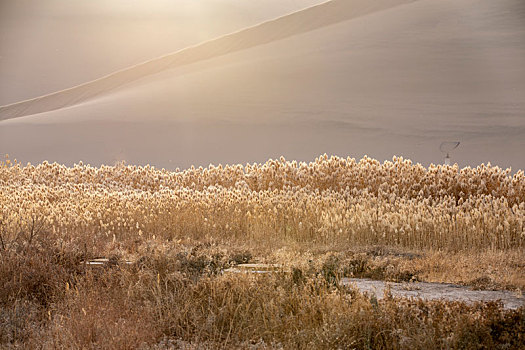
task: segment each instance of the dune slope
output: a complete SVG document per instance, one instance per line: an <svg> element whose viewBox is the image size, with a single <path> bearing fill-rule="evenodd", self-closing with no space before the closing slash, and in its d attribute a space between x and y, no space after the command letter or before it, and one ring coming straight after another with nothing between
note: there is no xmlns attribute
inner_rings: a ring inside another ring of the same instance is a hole
<svg viewBox="0 0 525 350"><path fill-rule="evenodd" d="M174 53L133 66L88 83L40 97L0 107L0 120L14 118L59 109L77 104L113 90L143 77L176 67L193 63L234 52L278 40L369 13L414 0L385 0L370 2L359 0L334 0L257 25Z"/></svg>
<svg viewBox="0 0 525 350"><path fill-rule="evenodd" d="M452 156L461 166L490 162L506 167L525 168L525 158L520 150L525 149L525 38L525 7L521 0L421 0L359 16L312 30L249 48L146 75L129 83L124 87L70 107L0 122L0 148L25 161L37 162L45 159L67 163L82 160L96 164L125 160L131 163L149 163L170 168L212 163L259 161L282 155L299 160L310 159L323 152L358 157L366 154L381 160L398 154L425 164L442 161L439 145L441 141L457 140L463 143ZM294 18L294 24L308 22L301 11ZM366 9L369 1L355 1ZM335 10L333 16L344 17ZM254 42L261 39L254 35Z"/></svg>
<svg viewBox="0 0 525 350"><path fill-rule="evenodd" d="M8 0L0 2L0 106L51 93L99 78L116 71L238 30L324 2L324 0L260 0L256 1L234 0L150 0L146 1L106 0L74 1L66 0Z"/></svg>

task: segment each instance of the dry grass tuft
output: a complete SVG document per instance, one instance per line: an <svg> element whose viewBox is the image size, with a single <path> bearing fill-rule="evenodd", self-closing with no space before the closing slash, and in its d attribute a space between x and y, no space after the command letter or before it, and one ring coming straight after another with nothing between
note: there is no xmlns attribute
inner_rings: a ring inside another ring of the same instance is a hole
<svg viewBox="0 0 525 350"><path fill-rule="evenodd" d="M5 161L0 166L0 348L156 349L171 348L313 349L368 348L401 349L484 348L524 348L525 308L505 311L499 303L468 305L456 302L396 300L388 296L380 301L339 285L341 277L363 277L395 281L428 281L461 283L477 288L500 288L525 291L525 227L525 174L488 166L460 169L444 166L421 167L399 157L382 164L368 157L360 161L323 156L308 164L280 159L261 164L210 167L174 172L147 167L123 166L95 168L79 164L71 168L45 162L35 167ZM271 274L222 274L225 269L252 262L280 264L284 269ZM81 263L99 257L110 258L105 266L93 266Z"/></svg>

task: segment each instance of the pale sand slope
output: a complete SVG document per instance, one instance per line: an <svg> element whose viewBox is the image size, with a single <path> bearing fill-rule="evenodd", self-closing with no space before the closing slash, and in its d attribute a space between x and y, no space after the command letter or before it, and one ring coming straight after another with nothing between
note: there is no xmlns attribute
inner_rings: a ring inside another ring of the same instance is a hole
<svg viewBox="0 0 525 350"><path fill-rule="evenodd" d="M86 1L56 0L0 0L0 106L53 92L95 79L123 68L250 26L326 1L324 0L156 0L139 1L121 0L90 0Z"/></svg>
<svg viewBox="0 0 525 350"><path fill-rule="evenodd" d="M525 6L521 0L422 0L355 18L307 33L180 68L164 71L136 82L123 89L76 106L42 114L0 122L0 153L8 152L24 161L38 162L44 159L68 163L81 160L97 164L123 159L131 163L149 163L170 168L195 164L260 161L283 154L287 157L301 160L310 159L323 152L358 157L366 154L383 160L397 153L426 164L440 161L439 143L444 140L458 140L463 142L453 157L462 165L473 165L487 161L515 168L525 168Z"/></svg>
<svg viewBox="0 0 525 350"><path fill-rule="evenodd" d="M383 0L370 3L362 0L334 0L294 13L221 37L127 68L104 77L81 85L44 96L0 107L0 120L13 118L50 111L84 102L147 76L171 69L231 53L285 38L356 17L415 0Z"/></svg>

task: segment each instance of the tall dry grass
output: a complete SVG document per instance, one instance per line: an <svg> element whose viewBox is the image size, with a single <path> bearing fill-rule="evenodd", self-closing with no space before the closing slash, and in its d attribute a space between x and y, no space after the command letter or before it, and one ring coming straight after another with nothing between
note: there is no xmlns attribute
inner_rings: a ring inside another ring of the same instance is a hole
<svg viewBox="0 0 525 350"><path fill-rule="evenodd" d="M46 229L67 242L75 238L75 232L83 232L98 243L130 237L153 236L168 239L210 237L228 239L281 239L304 242L340 242L344 244L383 244L414 248L426 248L452 250L472 249L476 250L520 248L525 245L525 176L522 170L511 176L510 171L490 166L459 169L455 166L431 166L427 168L399 158L383 163L366 157L357 163L354 159L323 156L308 164L287 161L282 158L261 164L211 167L172 172L147 166L104 166L99 168L78 164L71 168L45 162L37 166L3 163L0 167L0 231L4 247L20 233Z"/></svg>
<svg viewBox="0 0 525 350"><path fill-rule="evenodd" d="M78 264L74 253L57 252L51 247L34 247L9 256L0 253L0 282L12 286L2 291L0 302L0 347L10 348L77 349L339 349L441 349L499 348L521 349L525 340L525 309L505 310L497 303L467 305L456 302L400 300L388 296L382 300L367 297L356 291L335 285L332 280L333 260L329 259L323 265L324 273L278 273L270 275L224 275L216 272L233 258L236 254L222 256L213 246L195 247L188 251L168 245L166 249L152 250L147 258L132 265L112 265L96 268ZM21 269L21 274L12 270Z"/></svg>
<svg viewBox="0 0 525 350"><path fill-rule="evenodd" d="M525 177L522 170L516 173L490 166L460 169L446 166L421 167L399 157L384 164L366 157L360 161L323 156L308 164L273 159L263 164L216 166L172 172L155 168L119 165L96 168L80 163L71 168L56 164L23 165L6 159L0 166L0 348L89 349L205 349L214 348L269 349L368 348L403 349L481 348L524 348L525 310L505 310L497 303L469 305L437 301L432 302L369 298L356 291L339 287L335 282L342 275L407 281L420 278L442 281L454 281L482 287L524 288L523 251L525 244ZM267 276L223 275L222 270L239 263L251 261L255 255L289 266L293 272ZM106 267L94 268L81 262L100 256L111 258ZM133 264L121 263L128 258Z"/></svg>

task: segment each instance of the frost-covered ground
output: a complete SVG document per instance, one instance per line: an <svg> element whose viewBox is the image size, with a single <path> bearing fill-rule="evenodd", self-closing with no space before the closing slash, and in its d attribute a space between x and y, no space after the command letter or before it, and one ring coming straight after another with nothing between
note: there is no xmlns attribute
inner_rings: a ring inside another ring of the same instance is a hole
<svg viewBox="0 0 525 350"><path fill-rule="evenodd" d="M486 290L474 290L471 288L453 284L439 283L417 282L401 283L380 281L368 279L348 278L342 279L342 284L356 288L364 292L381 300L385 295L385 291L389 291L393 297L413 298L427 300L438 300L455 301L471 303L478 302L501 301L506 309L517 309L525 304L525 298L519 293L515 293L508 291Z"/></svg>

